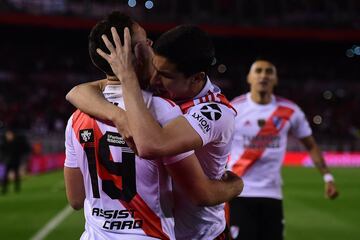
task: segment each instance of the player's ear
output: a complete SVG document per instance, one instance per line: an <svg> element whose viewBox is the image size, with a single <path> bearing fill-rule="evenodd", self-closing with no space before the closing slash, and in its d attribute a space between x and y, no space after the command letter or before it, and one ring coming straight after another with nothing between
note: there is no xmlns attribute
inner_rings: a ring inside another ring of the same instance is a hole
<svg viewBox="0 0 360 240"><path fill-rule="evenodd" d="M136 43L134 47L134 54L137 61L139 65L144 66L142 65L147 65L152 66L152 59L154 54L152 48L150 47L145 43L141 43Z"/></svg>
<svg viewBox="0 0 360 240"><path fill-rule="evenodd" d="M249 77L250 74L248 72L246 79L247 79L247 83L250 84L251 84L250 79L250 75Z"/></svg>
<svg viewBox="0 0 360 240"><path fill-rule="evenodd" d="M200 81L204 80L206 76L205 72L199 72L197 73L192 75L191 78L192 83L200 82Z"/></svg>
<svg viewBox="0 0 360 240"><path fill-rule="evenodd" d="M141 43L136 43L134 47L134 53L137 63L138 64L143 65L144 59L145 59L145 55L144 48Z"/></svg>

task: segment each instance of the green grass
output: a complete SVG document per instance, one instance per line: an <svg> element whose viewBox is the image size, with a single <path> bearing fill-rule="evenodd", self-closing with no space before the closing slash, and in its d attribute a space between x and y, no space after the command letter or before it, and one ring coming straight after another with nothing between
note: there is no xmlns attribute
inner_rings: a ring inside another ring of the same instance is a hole
<svg viewBox="0 0 360 240"><path fill-rule="evenodd" d="M340 197L333 201L328 200L323 197L323 184L321 178L315 169L305 168L284 168L283 173L285 183L284 188L285 199L284 203L286 222L286 240L356 240L360 239L360 169L333 169L340 192ZM30 176L23 179L23 185L21 193L13 193L10 187L10 193L4 196L0 195L0 239L29 239L53 217L67 205L62 172L59 171L37 176ZM78 239L84 228L83 211L74 212L53 231L47 236L48 240Z"/></svg>
<svg viewBox="0 0 360 240"><path fill-rule="evenodd" d="M340 193L339 199L333 200L324 199L323 181L315 169L297 168L285 168L283 172L284 180L285 184L284 189L285 196L284 201L286 228L286 235L288 240L326 240L339 239L353 240L360 239L360 169L332 169L336 179L336 183Z"/></svg>
<svg viewBox="0 0 360 240"><path fill-rule="evenodd" d="M13 193L11 184L9 187L10 192L6 195L0 195L0 239L29 239L53 217L67 205L64 186L63 175L62 171L59 171L37 176L28 176L23 179L22 191L19 193ZM63 222L61 226L52 233L58 232L66 235L49 236L45 239L78 239L82 231L84 222L82 212L74 213Z"/></svg>

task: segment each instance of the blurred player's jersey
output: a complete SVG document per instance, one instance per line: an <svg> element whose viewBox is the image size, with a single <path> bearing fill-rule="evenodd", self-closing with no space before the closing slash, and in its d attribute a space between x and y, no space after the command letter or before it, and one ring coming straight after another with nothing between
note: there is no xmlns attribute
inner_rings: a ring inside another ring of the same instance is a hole
<svg viewBox="0 0 360 240"><path fill-rule="evenodd" d="M190 152L171 157L152 161L139 158L134 153L126 144L114 126L94 119L78 110L70 117L66 131L66 154L65 167L80 168L83 176L86 193L86 198L84 204L84 212L86 221L85 230L81 239L137 239L174 239L174 222L172 210L173 205L172 186L171 180L166 171L164 165L171 164L181 160L194 152ZM157 97L153 97L150 93L143 92L144 99L149 109L161 125L181 115L181 111L179 107ZM110 85L105 88L104 95L108 101L112 102L120 107L125 108L122 96L122 89L120 85Z"/></svg>
<svg viewBox="0 0 360 240"><path fill-rule="evenodd" d="M312 132L308 122L304 114L298 106L292 102L283 98L272 96L271 103L264 105L257 104L253 101L249 93L238 97L231 102L239 114L235 119L235 132L232 147L231 157L229 158L228 168L243 177L244 187L240 197L266 197L278 199L282 199L282 191L281 189L282 181L280 172L287 145L287 138L289 133L298 138L302 138L310 136Z"/></svg>
<svg viewBox="0 0 360 240"><path fill-rule="evenodd" d="M203 142L203 147L195 150L195 153L206 175L211 179L220 179L225 171L226 162L231 150L231 140L234 129L234 119L236 112L229 106L218 98L220 92L219 88L211 84L209 79L204 88L194 100L195 103L184 109L184 103L180 105L185 112L184 116L187 120L200 136ZM226 224L224 210L224 204L208 207L198 207L193 205L184 194L180 192L175 186L175 226L176 238L187 240L194 239L198 240L203 239L205 240L214 239L224 231Z"/></svg>

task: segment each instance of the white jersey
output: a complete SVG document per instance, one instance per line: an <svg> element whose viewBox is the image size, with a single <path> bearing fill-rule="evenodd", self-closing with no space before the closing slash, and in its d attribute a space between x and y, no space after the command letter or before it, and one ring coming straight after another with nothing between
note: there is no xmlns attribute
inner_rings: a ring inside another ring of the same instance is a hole
<svg viewBox="0 0 360 240"><path fill-rule="evenodd" d="M220 179L225 171L226 164L231 148L231 141L234 129L234 120L235 112L230 108L224 104L213 102L211 98L207 103L198 99L206 95L210 92L220 93L220 89L214 85L208 80L204 88L196 98L198 103L188 109L184 116L195 130L200 136L203 142L203 147L195 150L195 153L206 175L211 179ZM184 194L180 192L175 186L175 226L176 238L187 240L194 239L198 240L203 239L205 240L214 239L224 231L226 223L225 219L224 204L208 207L198 207L192 204Z"/></svg>
<svg viewBox="0 0 360 240"><path fill-rule="evenodd" d="M173 209L172 182L166 171L164 165L171 164L181 160L194 152L190 152L159 160L145 160L137 157L121 138L115 127L92 118L78 110L70 117L66 130L66 155L65 166L71 168L80 168L83 175L86 197L84 204L84 211L86 223L84 232L81 238L94 240L107 239L134 239L139 240L146 239L175 239L174 228ZM182 114L180 108L171 104L160 98L154 97L149 93L143 92L145 102L154 116L162 125ZM104 94L108 101L112 102L124 108L124 104L122 96L122 89L120 85L110 85L105 88Z"/></svg>
<svg viewBox="0 0 360 240"><path fill-rule="evenodd" d="M287 145L287 138L289 133L299 139L310 136L312 132L303 112L295 103L283 98L272 96L272 100L269 104L263 105L258 104L253 101L249 93L238 97L231 102L239 114L235 119L235 132L232 146L232 150L228 165L229 169L242 176L244 183L244 188L240 197L265 197L278 199L282 199L282 181L280 172Z"/></svg>

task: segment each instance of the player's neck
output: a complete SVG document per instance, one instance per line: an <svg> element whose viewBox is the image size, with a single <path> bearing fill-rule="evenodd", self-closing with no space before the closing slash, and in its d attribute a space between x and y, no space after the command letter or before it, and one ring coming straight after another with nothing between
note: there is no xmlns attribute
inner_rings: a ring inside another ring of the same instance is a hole
<svg viewBox="0 0 360 240"><path fill-rule="evenodd" d="M251 94L251 98L254 102L258 104L265 105L270 103L272 98L272 94L267 92L257 92L253 91L249 94Z"/></svg>
<svg viewBox="0 0 360 240"><path fill-rule="evenodd" d="M117 77L115 76L111 76L107 75L106 77L107 83L105 84L110 85L121 85L121 83Z"/></svg>
<svg viewBox="0 0 360 240"><path fill-rule="evenodd" d="M196 97L203 89L205 87L206 81L205 79L204 81L202 81L196 84L192 89L191 94L188 95L191 95L191 99Z"/></svg>

